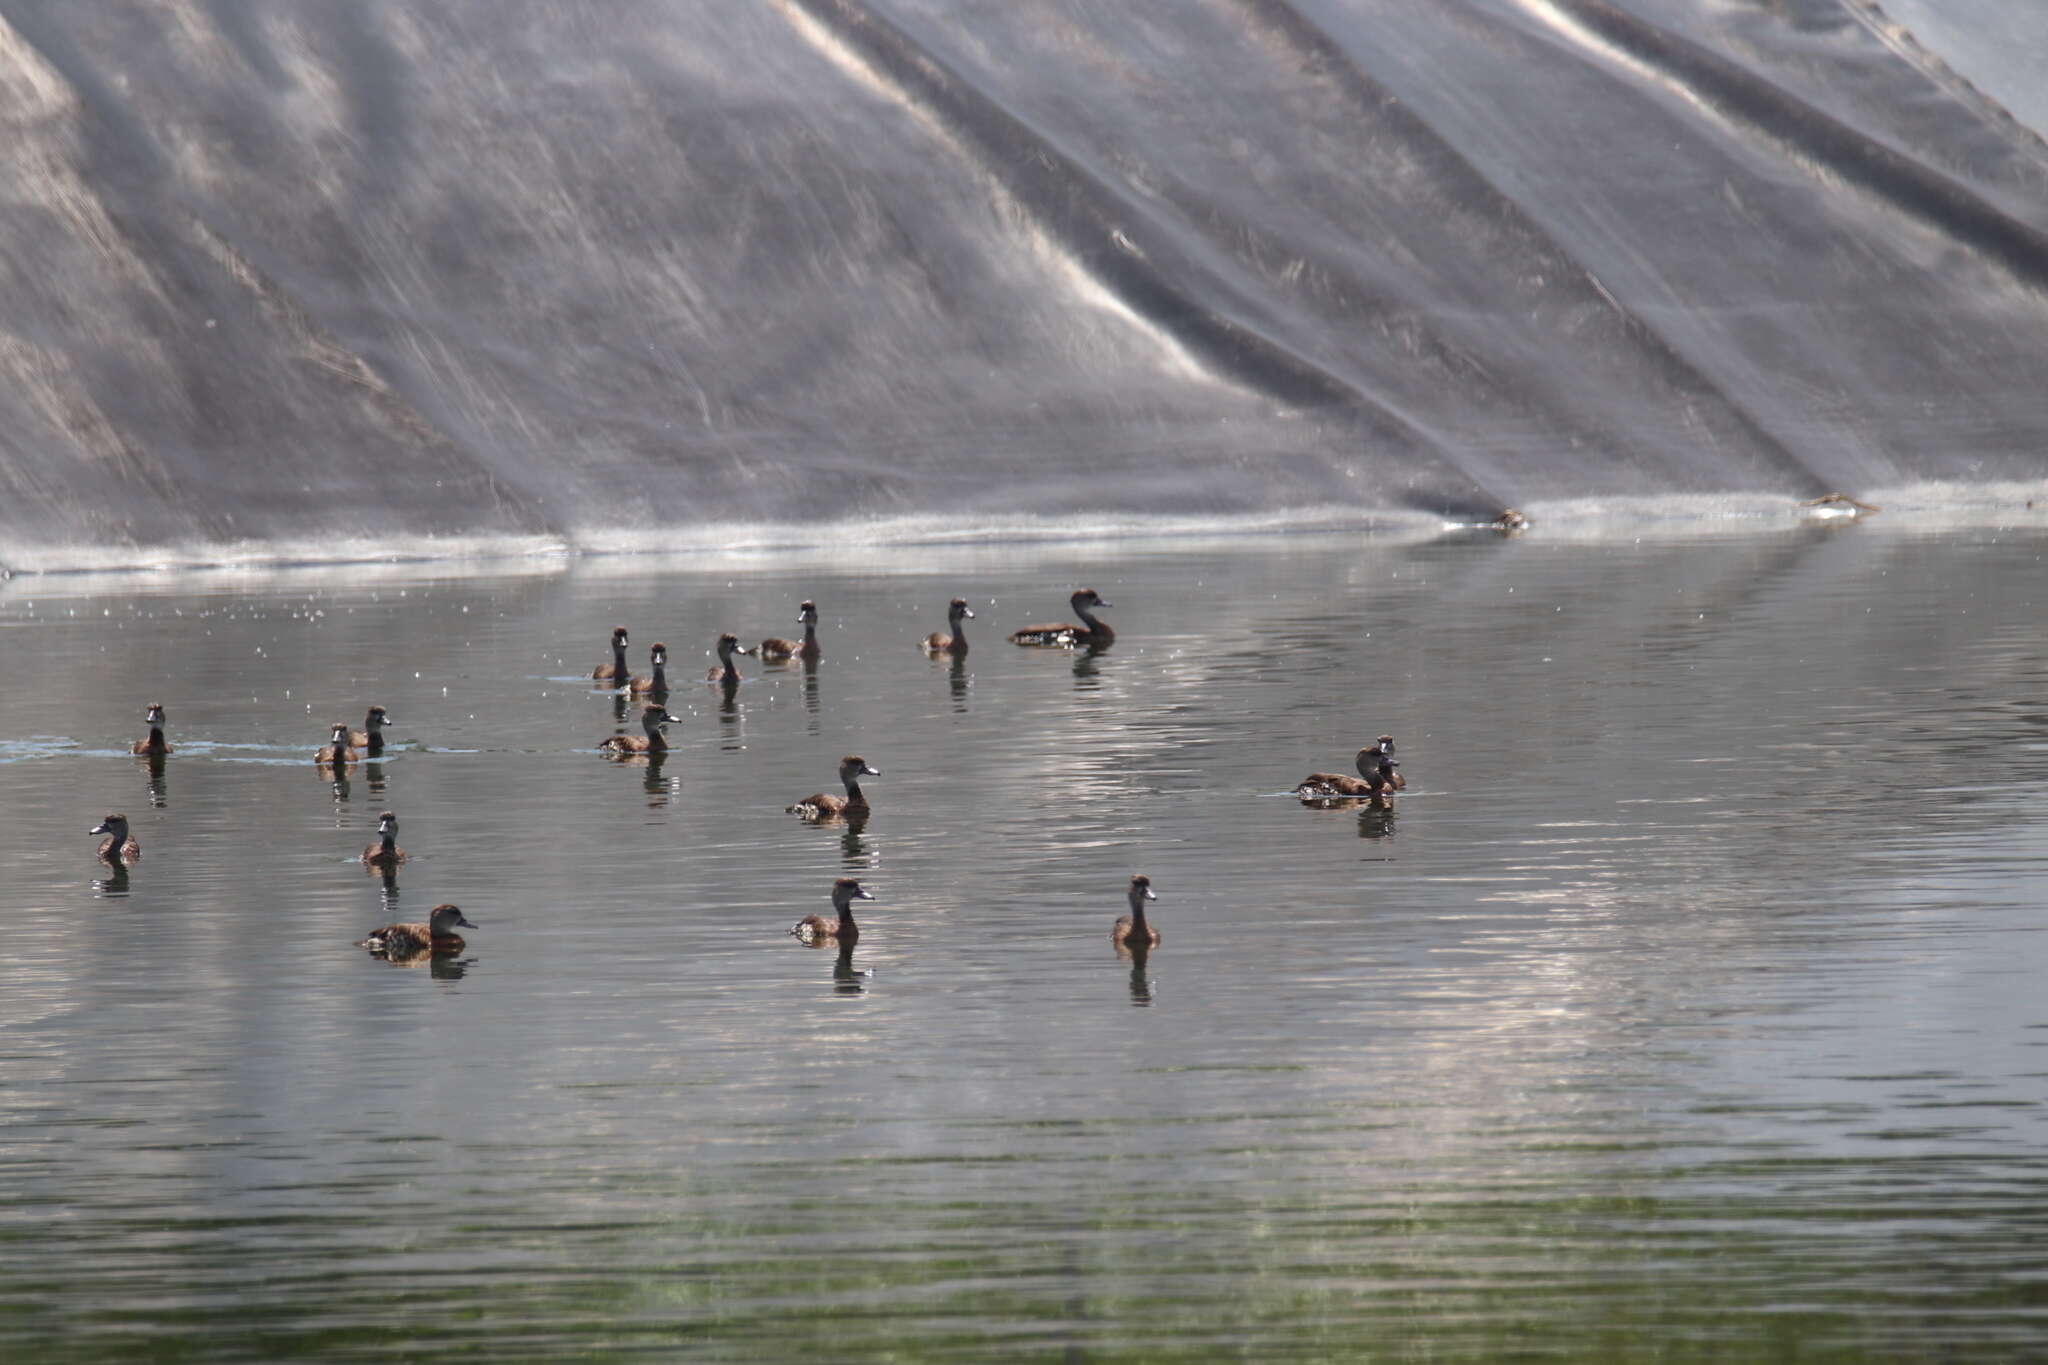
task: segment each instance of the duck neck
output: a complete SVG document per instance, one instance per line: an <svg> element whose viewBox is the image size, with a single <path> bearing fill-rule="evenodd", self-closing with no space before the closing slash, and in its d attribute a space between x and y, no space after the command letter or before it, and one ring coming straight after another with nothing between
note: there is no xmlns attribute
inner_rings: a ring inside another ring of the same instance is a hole
<svg viewBox="0 0 2048 1365"><path fill-rule="evenodd" d="M652 664L652 689L657 692L666 692L668 689L665 678L665 661L657 661Z"/></svg>
<svg viewBox="0 0 2048 1365"><path fill-rule="evenodd" d="M815 623L810 621L804 621L804 628L803 645L807 651L816 647Z"/></svg>
<svg viewBox="0 0 2048 1365"><path fill-rule="evenodd" d="M1134 896L1131 899L1131 928L1134 933L1142 935L1149 930L1146 914L1144 897Z"/></svg>
<svg viewBox="0 0 2048 1365"><path fill-rule="evenodd" d="M857 932L851 897L841 898L835 896L835 905L838 921L839 937L843 940L850 938Z"/></svg>
<svg viewBox="0 0 2048 1365"><path fill-rule="evenodd" d="M168 747L161 724L151 724L146 746L150 751L161 751Z"/></svg>
<svg viewBox="0 0 2048 1365"><path fill-rule="evenodd" d="M858 781L858 775L849 775L844 780L845 791L848 801L853 804L865 805L865 799Z"/></svg>
<svg viewBox="0 0 2048 1365"><path fill-rule="evenodd" d="M1075 604L1074 609L1084 626L1088 637L1098 639L1106 637L1110 634L1108 627L1097 619L1086 607Z"/></svg>
<svg viewBox="0 0 2048 1365"><path fill-rule="evenodd" d="M386 830L381 832L379 853L387 858L396 854L396 839L395 830Z"/></svg>

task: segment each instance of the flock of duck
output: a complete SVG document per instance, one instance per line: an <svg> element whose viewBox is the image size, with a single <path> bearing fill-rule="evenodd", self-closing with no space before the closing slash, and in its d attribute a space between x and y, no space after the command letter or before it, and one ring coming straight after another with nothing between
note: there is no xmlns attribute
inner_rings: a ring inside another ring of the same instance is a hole
<svg viewBox="0 0 2048 1365"><path fill-rule="evenodd" d="M660 759L669 747L660 727L679 719L666 711L668 650L660 641L650 647L650 673L635 676L628 663L629 629L622 625L612 631L610 660L592 670L595 684L648 699L640 716L642 733L612 735L597 747L609 757ZM1392 736L1383 734L1355 755L1357 774L1311 772L1292 791L1305 803L1319 805L1366 803L1383 809L1407 782L1399 772ZM476 927L455 904L433 906L427 921L392 923L376 928L354 945L388 960L409 965L466 948L456 929ZM731 691L741 682L734 655L813 664L823 656L815 633L819 615L813 600L800 603L801 641L772 636L749 648L730 632L718 637L715 664L704 679ZM1100 650L1115 642L1115 632L1093 612L1112 606L1091 588L1080 588L1068 599L1078 621L1031 624L1009 634L1009 642L1018 646ZM852 903L875 898L856 878L839 878L831 889L832 916L806 915L787 931L810 946L837 945L846 961L860 934ZM882 774L862 757L849 754L838 765L842 792L817 792L785 808L810 822L865 822L870 807L858 779ZM385 750L384 728L391 720L384 706L371 706L359 731L340 721L331 725L329 742L315 752L314 763L340 773L363 757L376 760ZM1120 954L1138 958L1161 942L1161 932L1147 921L1146 902L1156 899L1149 877L1137 874L1127 885L1129 913L1115 921L1111 938ZM89 832L106 836L96 850L100 860L121 873L143 853L124 814L111 813ZM920 644L928 654L963 659L970 648L962 624L976 616L964 598L949 602L947 630L931 632ZM364 868L390 876L408 857L397 843L398 821L394 811L379 815L378 838L358 856ZM147 708L148 736L133 743L132 754L157 761L174 752L164 733L168 715L160 702Z"/></svg>

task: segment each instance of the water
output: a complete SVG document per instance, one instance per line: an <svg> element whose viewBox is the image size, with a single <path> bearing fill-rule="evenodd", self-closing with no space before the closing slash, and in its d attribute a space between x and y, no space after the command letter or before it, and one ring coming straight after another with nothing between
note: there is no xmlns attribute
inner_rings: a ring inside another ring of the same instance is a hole
<svg viewBox="0 0 2048 1365"><path fill-rule="evenodd" d="M2044 1122L2048 723L2040 531L1908 532L1879 523L1659 544L1467 537L926 550L737 559L17 580L0 597L0 795L13 943L0 970L0 1352L24 1360L364 1358L1067 1359L2014 1359L2048 1332L2048 1122ZM583 681L617 622L673 651L673 755L657 770L596 755L621 708ZM1391 730L1412 784L1392 812L1305 809L1278 791ZM800 598L819 600L825 658L813 674L754 663L731 708L699 678L718 630L789 635ZM478 923L463 954L395 968L350 946L367 929L450 899ZM1099 658L1007 647L1005 630L1052 615L1075 582L1102 590L1122 638ZM844 874L876 892L850 964L783 935ZM804 827L781 807L822 787L845 752L878 766L866 828ZM391 708L395 751L336 787L306 756L373 701ZM1151 874L1164 944L1135 969L1107 941L1127 877ZM93 861L88 825L126 810L146 854L120 887ZM389 807L411 856L391 893L352 861ZM964 669L916 651L956 593L976 606ZM158 777L126 751L152 698L168 706L175 753Z"/></svg>

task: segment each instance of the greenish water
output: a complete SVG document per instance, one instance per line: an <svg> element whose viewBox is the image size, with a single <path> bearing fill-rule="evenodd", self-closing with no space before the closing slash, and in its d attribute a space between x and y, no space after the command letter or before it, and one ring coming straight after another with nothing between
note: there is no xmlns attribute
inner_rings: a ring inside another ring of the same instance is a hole
<svg viewBox="0 0 2048 1365"><path fill-rule="evenodd" d="M13 581L0 596L0 794L12 939L0 972L0 1349L19 1360L529 1359L880 1360L2019 1360L2048 1341L2048 1005L2043 1004L2048 704L2041 535L1978 531L1919 537L1874 525L1664 544L1318 539L731 559ZM584 680L615 622L672 647L672 755L657 768L599 757L624 708ZM1281 792L1389 730L1411 783L1392 811L1306 809ZM791 635L799 598L819 601L825 657L813 673L756 664L731 702L698 681L717 632ZM477 923L462 954L406 969L350 946L368 929L447 899ZM1096 658L1002 644L1086 581L1111 599L1120 642ZM851 963L784 936L846 874L874 890ZM389 706L394 750L337 784L308 761L326 723ZM804 826L781 807L824 787L845 752L878 766L866 827ZM1164 944L1135 968L1108 940L1130 874L1153 877ZM112 809L128 813L146 855L119 886L84 831ZM412 856L389 889L352 861L389 807ZM956 593L977 609L962 669L916 650ZM124 751L158 698L179 751L157 773Z"/></svg>

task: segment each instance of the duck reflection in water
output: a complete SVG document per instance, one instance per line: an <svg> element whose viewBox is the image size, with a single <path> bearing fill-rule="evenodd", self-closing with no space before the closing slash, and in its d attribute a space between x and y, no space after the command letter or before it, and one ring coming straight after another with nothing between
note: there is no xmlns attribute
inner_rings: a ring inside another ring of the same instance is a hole
<svg viewBox="0 0 2048 1365"><path fill-rule="evenodd" d="M1384 796L1376 796L1361 802L1346 803L1359 805L1358 818L1358 838L1370 840L1391 839L1396 833L1397 809L1392 800Z"/></svg>
<svg viewBox="0 0 2048 1365"><path fill-rule="evenodd" d="M367 955L394 968L427 968L431 977L437 980L461 980L476 959L462 957L458 950L426 949L409 950L373 949Z"/></svg>
<svg viewBox="0 0 2048 1365"><path fill-rule="evenodd" d="M1107 646L1090 645L1076 652L1072 669L1077 689L1086 690L1100 687L1100 657L1107 651Z"/></svg>
<svg viewBox="0 0 2048 1365"><path fill-rule="evenodd" d="M648 754L643 779L643 789L647 797L647 804L652 809L665 808L673 794L679 790L680 777L664 777L663 766L668 755L666 751Z"/></svg>
<svg viewBox="0 0 2048 1365"><path fill-rule="evenodd" d="M835 993L841 995L858 995L865 993L867 980L872 975L871 971L856 969L853 964L855 945L851 942L844 942L839 944L832 973ZM822 942L811 946L824 946Z"/></svg>
<svg viewBox="0 0 2048 1365"><path fill-rule="evenodd" d="M373 760L364 764L364 774L367 780L369 793L373 798L380 798L385 794L386 784L385 767L383 763Z"/></svg>
<svg viewBox="0 0 2048 1365"><path fill-rule="evenodd" d="M147 766L147 776L146 787L149 803L154 808L166 808L168 792L166 756L162 753L152 753L143 756Z"/></svg>
<svg viewBox="0 0 2048 1365"><path fill-rule="evenodd" d="M867 809L859 809L848 813L843 819L842 840L842 861L847 867L865 871L872 869L873 860L871 847L863 837L870 813Z"/></svg>
<svg viewBox="0 0 2048 1365"><path fill-rule="evenodd" d="M107 875L92 881L95 896L101 898L125 898L129 893L129 875L126 863L115 861L108 865Z"/></svg>
<svg viewBox="0 0 2048 1365"><path fill-rule="evenodd" d="M1128 984L1131 1004L1136 1007L1146 1007L1152 1004L1152 983L1147 971L1147 967L1150 950L1149 946L1127 946L1119 943L1116 950L1118 958L1129 963L1131 967Z"/></svg>

